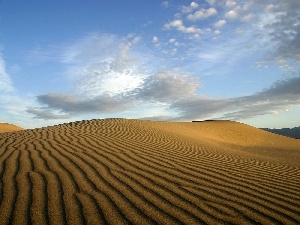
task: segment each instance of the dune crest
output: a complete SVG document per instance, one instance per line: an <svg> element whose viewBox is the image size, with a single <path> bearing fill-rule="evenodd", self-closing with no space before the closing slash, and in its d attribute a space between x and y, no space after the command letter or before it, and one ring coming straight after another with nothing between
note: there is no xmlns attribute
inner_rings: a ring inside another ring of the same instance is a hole
<svg viewBox="0 0 300 225"><path fill-rule="evenodd" d="M24 129L20 127L15 125L6 123L1 123L0 121L0 133L8 132L12 132L22 130Z"/></svg>
<svg viewBox="0 0 300 225"><path fill-rule="evenodd" d="M105 119L76 122L43 128L0 134L0 224L258 224L299 224L300 220L300 141L273 134L239 123L227 121L210 121L199 123L158 122L121 119Z"/></svg>

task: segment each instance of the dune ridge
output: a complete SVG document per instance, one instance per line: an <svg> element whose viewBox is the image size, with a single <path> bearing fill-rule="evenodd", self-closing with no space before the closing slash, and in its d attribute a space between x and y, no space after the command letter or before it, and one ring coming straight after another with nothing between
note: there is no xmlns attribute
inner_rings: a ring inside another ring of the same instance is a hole
<svg viewBox="0 0 300 225"><path fill-rule="evenodd" d="M199 123L158 122L121 119L106 119L75 122L43 128L0 134L0 224L258 224L300 224L300 141L266 132L243 124L227 121L210 121Z"/></svg>
<svg viewBox="0 0 300 225"><path fill-rule="evenodd" d="M9 132L17 131L22 130L24 129L16 125L5 123L1 123L0 121L0 133Z"/></svg>

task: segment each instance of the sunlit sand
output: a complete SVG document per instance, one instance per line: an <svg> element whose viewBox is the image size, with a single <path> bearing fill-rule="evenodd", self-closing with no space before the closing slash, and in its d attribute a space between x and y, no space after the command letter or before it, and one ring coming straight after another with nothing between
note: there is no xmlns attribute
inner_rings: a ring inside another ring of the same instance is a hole
<svg viewBox="0 0 300 225"><path fill-rule="evenodd" d="M10 124L6 123L0 123L0 133L9 132L17 131L22 130L23 130L22 128L15 125Z"/></svg>
<svg viewBox="0 0 300 225"><path fill-rule="evenodd" d="M103 119L77 122L37 129L14 131L12 127L0 126L0 130L6 132L0 135L0 224L300 224L300 140L293 139L269 133L241 123L226 121L209 121L197 123L160 122L120 119Z"/></svg>

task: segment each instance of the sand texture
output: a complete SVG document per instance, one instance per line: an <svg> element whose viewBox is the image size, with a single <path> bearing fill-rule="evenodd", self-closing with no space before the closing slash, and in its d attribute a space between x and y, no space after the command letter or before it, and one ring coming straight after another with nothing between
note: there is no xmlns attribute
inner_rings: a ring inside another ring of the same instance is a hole
<svg viewBox="0 0 300 225"><path fill-rule="evenodd" d="M17 131L22 130L23 130L22 128L15 125L10 124L6 123L0 123L0 133L9 132Z"/></svg>
<svg viewBox="0 0 300 225"><path fill-rule="evenodd" d="M37 129L19 131L0 134L0 224L139 224L300 224L300 140L293 139L273 134L239 123L227 121L212 121L197 123L156 122L120 119L104 119L78 122Z"/></svg>

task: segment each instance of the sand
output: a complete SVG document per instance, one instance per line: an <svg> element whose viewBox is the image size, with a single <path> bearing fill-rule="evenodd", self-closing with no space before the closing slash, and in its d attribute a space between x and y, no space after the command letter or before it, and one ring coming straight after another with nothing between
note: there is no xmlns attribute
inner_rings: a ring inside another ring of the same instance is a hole
<svg viewBox="0 0 300 225"><path fill-rule="evenodd" d="M0 134L0 224L300 224L300 141L270 133L239 123L227 121L212 121L197 123L156 122L120 119L104 119L78 122L37 129L19 131Z"/></svg>
<svg viewBox="0 0 300 225"><path fill-rule="evenodd" d="M9 132L17 131L22 130L24 129L18 126L6 123L0 123L0 133Z"/></svg>

